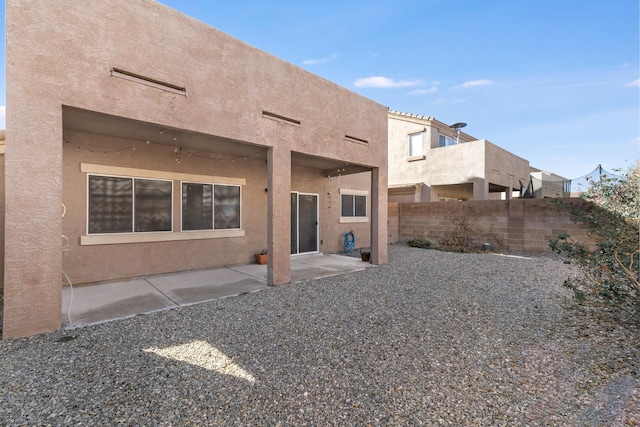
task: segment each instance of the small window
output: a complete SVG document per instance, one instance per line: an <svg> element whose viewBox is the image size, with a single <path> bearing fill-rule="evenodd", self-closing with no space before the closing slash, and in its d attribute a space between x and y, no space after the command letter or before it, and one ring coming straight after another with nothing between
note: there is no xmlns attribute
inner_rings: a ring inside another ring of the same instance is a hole
<svg viewBox="0 0 640 427"><path fill-rule="evenodd" d="M216 230L241 229L240 221L241 217L240 203L241 197L240 186L230 185L219 185L182 182L182 230L186 231L193 230Z"/></svg>
<svg viewBox="0 0 640 427"><path fill-rule="evenodd" d="M367 217L366 206L366 196L362 195L346 194L341 194L341 217Z"/></svg>
<svg viewBox="0 0 640 427"><path fill-rule="evenodd" d="M409 135L409 157L423 156L422 137L423 133L421 132L419 133L414 133Z"/></svg>
<svg viewBox="0 0 640 427"><path fill-rule="evenodd" d="M439 135L439 147L442 147L454 145L454 142L452 138L448 136L443 135Z"/></svg>
<svg viewBox="0 0 640 427"><path fill-rule="evenodd" d="M172 181L89 175L88 190L88 234L147 232L172 231Z"/></svg>

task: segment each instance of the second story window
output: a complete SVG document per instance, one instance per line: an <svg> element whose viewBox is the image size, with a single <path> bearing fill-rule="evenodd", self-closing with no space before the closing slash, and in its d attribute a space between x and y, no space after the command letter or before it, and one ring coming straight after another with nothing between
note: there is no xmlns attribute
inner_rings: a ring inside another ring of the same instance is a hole
<svg viewBox="0 0 640 427"><path fill-rule="evenodd" d="M420 133L415 133L409 134L409 157L415 157L423 155L422 138L422 132L418 132Z"/></svg>
<svg viewBox="0 0 640 427"><path fill-rule="evenodd" d="M442 147L454 145L454 141L451 137L443 135L439 135L439 147Z"/></svg>

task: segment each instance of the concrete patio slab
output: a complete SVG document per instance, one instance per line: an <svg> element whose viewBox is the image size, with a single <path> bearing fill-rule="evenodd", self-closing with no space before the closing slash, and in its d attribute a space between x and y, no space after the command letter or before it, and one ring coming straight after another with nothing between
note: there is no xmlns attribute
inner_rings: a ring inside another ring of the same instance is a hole
<svg viewBox="0 0 640 427"><path fill-rule="evenodd" d="M142 314L177 307L175 303L165 296L143 279L136 279L126 281L79 287L74 288L64 287L62 293L63 327L74 327L97 323L109 320L128 317L137 314Z"/></svg>
<svg viewBox="0 0 640 427"><path fill-rule="evenodd" d="M215 269L198 271L150 277L147 281L178 305L187 305L233 295L259 290L267 287L266 280L262 280L238 272L228 268Z"/></svg>
<svg viewBox="0 0 640 427"><path fill-rule="evenodd" d="M122 281L70 288L66 286L62 291L63 328L69 329L153 312L261 290L267 287L267 265L248 264L229 267L152 276ZM362 262L359 258L336 255L312 254L291 257L291 277L293 282L335 275L358 270L373 266L368 263Z"/></svg>

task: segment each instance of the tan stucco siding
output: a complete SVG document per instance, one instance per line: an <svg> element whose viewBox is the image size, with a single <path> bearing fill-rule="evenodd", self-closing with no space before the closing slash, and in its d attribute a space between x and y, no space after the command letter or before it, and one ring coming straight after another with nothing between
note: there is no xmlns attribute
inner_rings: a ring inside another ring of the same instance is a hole
<svg viewBox="0 0 640 427"><path fill-rule="evenodd" d="M388 147L388 158L389 184L409 184L419 182L424 182L428 169L428 157L430 150L430 128L424 124L411 122L403 120L398 120L390 119L388 126L389 140ZM422 143L424 159L411 159L409 156L409 135L412 133L418 133L422 131Z"/></svg>
<svg viewBox="0 0 640 427"><path fill-rule="evenodd" d="M30 70L42 77L36 80L25 76L12 78L13 92L39 99L46 104L48 98L57 109L61 104L200 132L268 146L290 145L300 152L320 155L330 150L335 156L356 164L371 164L371 153L382 150L386 139L386 109L343 88L181 14L161 4L144 0L106 1L61 1L53 7L47 2L22 3L10 8L9 19L17 25L10 34L9 49L15 53L10 69ZM114 67L187 88L184 96L111 76ZM261 117L264 110L301 121L298 128ZM344 142L345 134L369 141L368 146ZM53 27L57 37L50 37Z"/></svg>
<svg viewBox="0 0 640 427"><path fill-rule="evenodd" d="M525 185L528 181L530 167L528 161L487 141L484 141L486 148L486 175L491 183L518 190L520 181Z"/></svg>
<svg viewBox="0 0 640 427"><path fill-rule="evenodd" d="M441 185L472 182L475 179L485 179L485 153L484 144L480 141L474 141L472 142L445 147L436 148L431 150L428 173L429 179L428 181L429 185Z"/></svg>

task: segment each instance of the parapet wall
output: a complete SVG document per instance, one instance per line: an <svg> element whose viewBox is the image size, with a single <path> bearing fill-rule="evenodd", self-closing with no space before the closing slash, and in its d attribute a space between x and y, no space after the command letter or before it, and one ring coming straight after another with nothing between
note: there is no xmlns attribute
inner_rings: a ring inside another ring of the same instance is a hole
<svg viewBox="0 0 640 427"><path fill-rule="evenodd" d="M473 241L479 245L486 242L498 250L533 252L550 252L548 241L562 233L567 233L580 242L589 243L585 230L572 222L569 217L562 215L555 209L553 199L512 199L457 202L389 203L388 218L388 234L390 243L407 241L413 239L418 239L435 242L444 238L456 227L455 222L461 219L466 220ZM559 199L575 203L584 203L580 199Z"/></svg>

